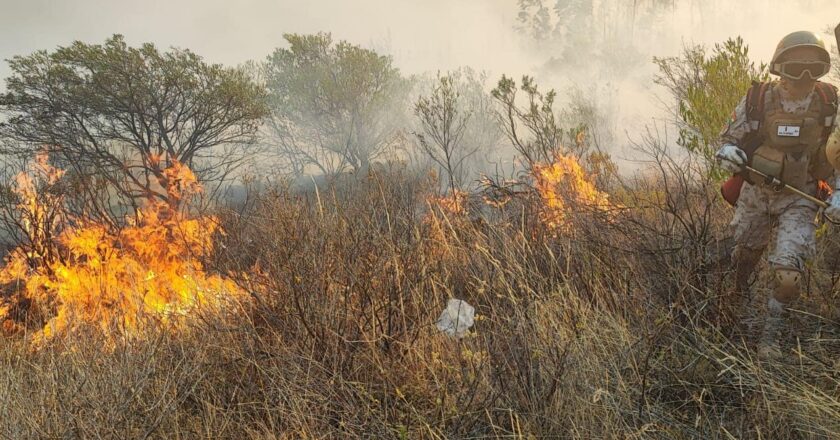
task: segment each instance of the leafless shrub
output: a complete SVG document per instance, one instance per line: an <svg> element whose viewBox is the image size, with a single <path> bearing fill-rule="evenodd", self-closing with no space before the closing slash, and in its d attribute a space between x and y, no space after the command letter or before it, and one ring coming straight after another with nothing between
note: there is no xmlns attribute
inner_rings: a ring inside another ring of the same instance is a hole
<svg viewBox="0 0 840 440"><path fill-rule="evenodd" d="M103 350L100 335L81 329L33 353L17 339L6 339L0 354L0 436L15 438L71 437L356 438L826 438L837 437L840 404L832 392L839 385L835 369L837 324L823 318L818 332L807 328L787 363L756 363L748 343L729 337L716 309L728 285L712 251L728 216L702 161L670 155L655 131L638 145L650 158L648 173L612 189L611 199L622 206L609 216L599 216L580 205L568 215L574 232L556 233L535 217L540 199L513 187L503 208L438 209L429 198L436 182L395 170L378 170L347 184L299 194L281 185L253 193L236 209L220 213L225 229L213 262L217 270L235 274L254 299L253 305L242 304L222 315L205 316L183 331L149 328L145 334ZM432 325L446 301L454 296L476 305L477 323L464 340L449 339Z"/></svg>

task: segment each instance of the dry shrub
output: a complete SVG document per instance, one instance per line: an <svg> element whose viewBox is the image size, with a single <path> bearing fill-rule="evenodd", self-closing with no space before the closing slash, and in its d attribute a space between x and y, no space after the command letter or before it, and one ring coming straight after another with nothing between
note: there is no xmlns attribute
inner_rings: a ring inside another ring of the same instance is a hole
<svg viewBox="0 0 840 440"><path fill-rule="evenodd" d="M178 334L151 327L143 338L133 338L104 351L101 336L80 330L33 352L16 340L6 340L0 361L0 438L596 438L837 438L839 428L836 322L814 318L821 325L799 331L797 351L781 363L769 365L754 361L751 344L732 337L720 315L729 285L716 248L729 214L716 198L714 182L696 179L703 170L660 159L658 173L608 189L622 208L606 219L576 205L568 218L573 230L559 234L537 221L539 198L517 195L501 208L486 208L477 198L465 199L463 210L441 209L427 199L436 184L400 171L377 172L340 185L302 194L280 187L254 194L239 210L221 213L224 230L211 266L226 273L246 273L238 281L254 298L253 305L196 320L195 326ZM451 339L433 327L438 314L452 296L476 305L477 323L465 339Z"/></svg>

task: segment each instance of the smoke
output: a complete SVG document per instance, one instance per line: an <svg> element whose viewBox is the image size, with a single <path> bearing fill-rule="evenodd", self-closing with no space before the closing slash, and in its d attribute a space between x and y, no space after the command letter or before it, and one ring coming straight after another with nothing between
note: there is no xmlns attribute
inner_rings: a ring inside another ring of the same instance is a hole
<svg viewBox="0 0 840 440"><path fill-rule="evenodd" d="M534 75L542 88L556 88L562 97L576 97L601 115L599 132L605 147L619 156L628 137L660 118L667 118L667 97L651 82L655 71L651 57L677 55L685 44L711 44L739 35L743 37L755 59L768 61L778 40L790 31L805 29L821 31L840 19L840 3L835 0L796 0L785 2L766 0L637 0L355 0L351 2L342 0L243 0L235 3L224 0L149 0L145 1L79 0L72 2L34 1L5 3L0 21L0 54L4 59L77 41L100 42L114 33L123 33L130 44L152 41L162 47L174 46L191 49L211 61L232 65L262 59L283 42L282 33L332 32L333 36L392 55L397 66L406 74L453 70L463 65L488 73L491 86L503 73L517 78L523 74ZM546 39L536 40L517 28L521 4L541 4L547 8L552 26L558 27ZM8 66L1 65L0 76L9 76ZM562 105L582 105L569 98Z"/></svg>
<svg viewBox="0 0 840 440"><path fill-rule="evenodd" d="M586 97L600 116L595 132L599 137L599 144L613 155L626 170L631 154L629 144L643 135L648 126L658 125L667 133L667 127L661 123L673 118L671 97L652 81L657 71L651 58L679 55L684 47L697 44L708 47L739 35L750 48L750 56L755 61L769 61L777 43L784 35L797 30L825 31L830 24L830 16L840 20L840 3L820 0L803 0L780 4L764 0L749 0L734 2L716 0L694 1L643 0L632 2L616 0L589 1L585 0L553 2L562 9L551 11L549 23L553 31L542 40L547 44L529 52L534 59L546 59L537 71L540 81L561 91L572 90L574 95ZM834 39L826 34L826 42Z"/></svg>

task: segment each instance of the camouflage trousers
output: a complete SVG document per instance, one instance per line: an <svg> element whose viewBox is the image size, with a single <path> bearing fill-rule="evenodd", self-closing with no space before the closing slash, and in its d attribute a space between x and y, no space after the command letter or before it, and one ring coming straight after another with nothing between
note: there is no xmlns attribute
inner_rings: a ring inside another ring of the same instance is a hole
<svg viewBox="0 0 840 440"><path fill-rule="evenodd" d="M814 221L819 208L812 202L787 192L777 192L770 188L745 183L738 200L735 214L730 226L734 230L735 248L732 256L733 262L737 264L739 258L762 253L771 240L774 227L776 228L774 247L768 257L768 262L774 267L788 268L804 271L806 261L815 254L815 235L816 225Z"/></svg>

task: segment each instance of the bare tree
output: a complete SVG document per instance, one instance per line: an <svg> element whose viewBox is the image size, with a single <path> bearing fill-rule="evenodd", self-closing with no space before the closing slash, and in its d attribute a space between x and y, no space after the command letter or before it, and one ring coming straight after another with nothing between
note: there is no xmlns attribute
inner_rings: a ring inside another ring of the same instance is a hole
<svg viewBox="0 0 840 440"><path fill-rule="evenodd" d="M430 158L446 173L447 185L452 193L462 185L464 176L463 167L464 161L477 152L476 146L462 152L463 146L462 140L472 113L459 109L460 94L457 90L452 75L438 76L437 81L429 96L420 96L415 105L414 112L420 122L421 130L415 134L424 153Z"/></svg>
<svg viewBox="0 0 840 440"><path fill-rule="evenodd" d="M503 76L496 87L491 93L501 106L497 114L506 136L520 155L532 166L539 162L548 163L554 161L557 155L572 153L579 157L584 153L587 146L581 139L585 134L587 126L583 125L565 128L553 108L556 95L554 89L544 93L540 92L534 80L526 75L522 80L522 84L519 88L513 79ZM526 105L521 106L517 99L519 90L525 93L527 100Z"/></svg>

